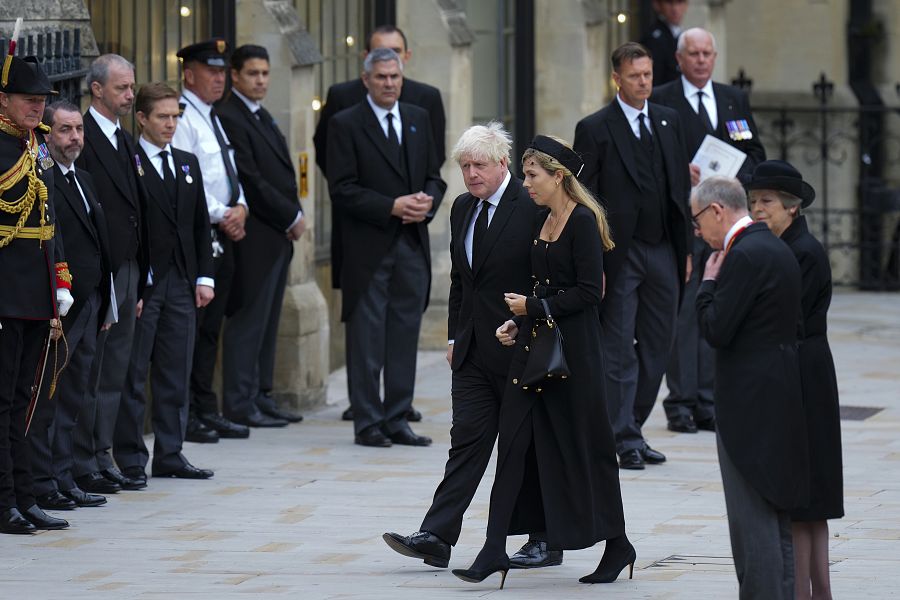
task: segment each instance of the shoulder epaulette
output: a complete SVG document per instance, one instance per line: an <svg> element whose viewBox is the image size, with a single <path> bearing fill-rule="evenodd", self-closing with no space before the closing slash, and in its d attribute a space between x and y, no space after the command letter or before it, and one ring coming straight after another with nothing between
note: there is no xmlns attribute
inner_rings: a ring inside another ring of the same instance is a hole
<svg viewBox="0 0 900 600"><path fill-rule="evenodd" d="M43 133L48 134L51 132L51 127L45 123L41 122L40 124L35 128Z"/></svg>
<svg viewBox="0 0 900 600"><path fill-rule="evenodd" d="M179 117L182 117L186 107L186 103L182 102L179 102Z"/></svg>

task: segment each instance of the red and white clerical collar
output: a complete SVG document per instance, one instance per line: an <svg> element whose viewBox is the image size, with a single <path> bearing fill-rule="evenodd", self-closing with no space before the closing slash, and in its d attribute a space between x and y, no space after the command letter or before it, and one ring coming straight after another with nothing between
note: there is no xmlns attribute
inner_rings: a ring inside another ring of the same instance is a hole
<svg viewBox="0 0 900 600"><path fill-rule="evenodd" d="M744 216L732 225L732 226L727 233L724 239L724 245L725 253L727 254L736 238L748 227L753 224L753 220L748 216Z"/></svg>

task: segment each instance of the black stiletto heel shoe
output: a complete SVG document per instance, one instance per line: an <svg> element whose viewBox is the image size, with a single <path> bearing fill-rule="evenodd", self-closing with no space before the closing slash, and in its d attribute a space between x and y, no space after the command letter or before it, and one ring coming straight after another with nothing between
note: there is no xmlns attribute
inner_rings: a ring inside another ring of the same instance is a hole
<svg viewBox="0 0 900 600"><path fill-rule="evenodd" d="M611 547L608 540L607 547L596 570L592 573L579 579L580 583L609 583L615 581L621 572L626 566L629 567L629 579L633 579L633 569L636 558L636 551L629 541L625 538L623 543L616 544L615 547Z"/></svg>
<svg viewBox="0 0 900 600"><path fill-rule="evenodd" d="M475 568L478 561L472 565L470 569L453 569L452 573L461 580L471 583L480 583L491 575L497 572L501 572L501 580L500 589L503 589L507 574L510 567L508 556L504 556L495 560L485 568Z"/></svg>

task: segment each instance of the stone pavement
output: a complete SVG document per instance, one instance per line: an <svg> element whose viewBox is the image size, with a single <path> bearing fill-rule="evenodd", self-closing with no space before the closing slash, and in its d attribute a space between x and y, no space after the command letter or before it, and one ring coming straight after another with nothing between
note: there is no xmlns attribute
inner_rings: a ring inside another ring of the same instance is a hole
<svg viewBox="0 0 900 600"><path fill-rule="evenodd" d="M633 579L602 586L580 585L576 579L594 569L603 547L567 553L561 568L510 572L504 591L497 590L499 575L474 585L390 551L379 537L387 530L409 533L417 529L441 475L448 445L450 373L440 352L420 353L416 405L426 417L415 429L436 439L432 448L369 449L353 445L350 425L338 420L347 400L342 370L331 376L328 407L283 430L254 430L249 440L224 440L216 445L186 445L186 454L196 465L216 469L212 481L151 480L148 490L118 493L103 507L58 514L71 520L70 530L26 536L0 536L0 599L90 598L187 599L248 598L412 599L492 597L521 599L574 598L735 598L737 594L713 435L668 433L661 409L655 411L645 430L651 444L669 455L668 464L621 474L628 532L639 553ZM884 408L866 420L843 420L846 518L831 523L832 580L836 599L900 597L900 333L900 299L897 295L846 293L837 295L830 314L830 338L836 362L843 405ZM450 567L467 567L483 541L493 464L466 517L462 539L454 551ZM516 537L507 546L512 553L524 540Z"/></svg>

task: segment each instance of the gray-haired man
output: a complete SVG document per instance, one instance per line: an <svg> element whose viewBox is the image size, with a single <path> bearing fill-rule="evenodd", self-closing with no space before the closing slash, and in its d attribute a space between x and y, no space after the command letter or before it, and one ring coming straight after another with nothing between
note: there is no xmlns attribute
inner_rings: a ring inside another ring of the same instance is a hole
<svg viewBox="0 0 900 600"><path fill-rule="evenodd" d="M413 398L417 345L422 313L427 305L431 278L429 241L427 224L433 217L445 191L427 113L423 109L398 102L403 80L400 58L393 50L378 47L365 57L363 80L369 93L362 102L333 116L328 131L329 185L332 202L339 213L343 239L333 258L343 295L342 320L346 323L348 372L353 395L355 442L367 446L388 446L392 443L421 446L431 444L431 439L413 433L405 419ZM384 370L384 402L379 396L379 378Z"/></svg>

